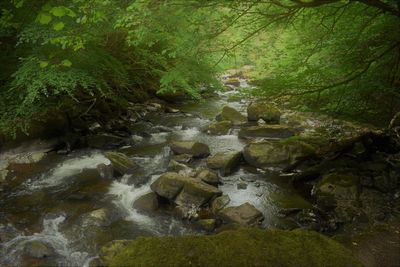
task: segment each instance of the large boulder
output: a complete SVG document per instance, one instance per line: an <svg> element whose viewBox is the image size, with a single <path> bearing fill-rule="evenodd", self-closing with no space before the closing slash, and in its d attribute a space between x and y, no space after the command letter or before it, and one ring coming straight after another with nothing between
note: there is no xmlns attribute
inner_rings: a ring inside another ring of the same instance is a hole
<svg viewBox="0 0 400 267"><path fill-rule="evenodd" d="M114 241L101 249L100 256L105 266L139 266L143 267L154 266L206 266L211 267L234 266L279 266L294 267L303 266L359 267L363 266L353 255L351 251L330 238L315 232L298 229L292 231L278 230L269 230L253 228L225 231L215 235L199 235L174 237L170 236L156 237L140 237L130 241Z"/></svg>
<svg viewBox="0 0 400 267"><path fill-rule="evenodd" d="M210 154L210 150L208 146L205 144L199 142L193 141L174 141L170 143L170 147L172 151L176 154L188 154L194 156L192 157L197 157L201 158L202 157L206 157Z"/></svg>
<svg viewBox="0 0 400 267"><path fill-rule="evenodd" d="M224 106L222 110L221 114L218 115L217 118L218 121L229 121L233 123L234 125L238 125L243 124L247 122L247 118L238 111L235 109L229 106Z"/></svg>
<svg viewBox="0 0 400 267"><path fill-rule="evenodd" d="M241 152L234 151L232 152L219 152L213 156L207 159L207 166L212 169L216 169L220 171L221 175L228 175L235 171L239 166L241 158Z"/></svg>
<svg viewBox="0 0 400 267"><path fill-rule="evenodd" d="M159 201L158 196L156 193L152 192L149 193L144 195L135 200L133 204L133 208L143 212L151 212L157 210L159 207Z"/></svg>
<svg viewBox="0 0 400 267"><path fill-rule="evenodd" d="M208 124L207 132L212 135L223 135L228 134L230 130L233 126L233 123L230 121L219 121L221 122L216 122L209 125Z"/></svg>
<svg viewBox="0 0 400 267"><path fill-rule="evenodd" d="M238 224L244 226L255 226L260 224L264 218L262 213L258 210L252 205L248 203L245 203L241 205L236 207L229 207L222 210L218 213L219 217L224 221L228 223L233 223Z"/></svg>
<svg viewBox="0 0 400 267"><path fill-rule="evenodd" d="M134 161L124 154L123 153L115 152L106 152L104 155L110 160L113 166L115 171L122 175L127 174L131 174L139 168L139 164L138 166Z"/></svg>
<svg viewBox="0 0 400 267"><path fill-rule="evenodd" d="M246 162L253 166L260 168L266 168L274 166L279 166L284 167L293 164L298 160L306 157L311 155L315 152L313 147L301 142L298 143L294 142L280 142L265 141L261 142L252 143L246 146L243 151L243 155Z"/></svg>
<svg viewBox="0 0 400 267"><path fill-rule="evenodd" d="M245 139L252 138L287 138L293 136L295 133L292 129L287 126L283 125L264 125L260 126L253 126L242 128L239 132L238 136L241 138Z"/></svg>
<svg viewBox="0 0 400 267"><path fill-rule="evenodd" d="M197 179L189 177L184 176L180 174L174 173L167 173L163 175L151 185L151 189L160 196L166 198L180 206L194 206L198 207L206 203L212 199L222 194L222 192L215 187L205 183Z"/></svg>
<svg viewBox="0 0 400 267"><path fill-rule="evenodd" d="M250 121L257 121L260 119L264 120L267 123L276 124L274 123L279 124L280 120L281 113L279 109L273 105L269 103L265 102L253 102L247 107L248 119Z"/></svg>

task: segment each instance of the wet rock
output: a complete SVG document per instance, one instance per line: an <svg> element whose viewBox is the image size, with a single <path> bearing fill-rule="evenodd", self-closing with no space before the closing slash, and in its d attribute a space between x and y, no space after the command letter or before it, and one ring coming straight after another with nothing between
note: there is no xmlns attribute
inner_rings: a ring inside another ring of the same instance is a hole
<svg viewBox="0 0 400 267"><path fill-rule="evenodd" d="M252 205L248 203L246 203L236 207L230 207L226 208L219 212L219 214L218 214L225 222L230 223L236 223L243 226L255 226L260 224L264 218L262 213L258 210Z"/></svg>
<svg viewBox="0 0 400 267"><path fill-rule="evenodd" d="M134 161L124 154L123 153L115 152L107 152L103 154L110 160L115 171L122 175L127 174L131 174L140 167L134 162Z"/></svg>
<svg viewBox="0 0 400 267"><path fill-rule="evenodd" d="M166 113L179 113L180 111L181 110L170 107L166 107L165 110Z"/></svg>
<svg viewBox="0 0 400 267"><path fill-rule="evenodd" d="M230 202L231 201L229 196L228 195L225 195L215 198L211 205L211 211L215 214L216 214L228 205Z"/></svg>
<svg viewBox="0 0 400 267"><path fill-rule="evenodd" d="M114 215L112 211L108 209L105 208L101 208L82 215L82 226L84 227L99 226L109 226L112 222L114 219Z"/></svg>
<svg viewBox="0 0 400 267"><path fill-rule="evenodd" d="M247 118L234 108L228 106L224 106L221 113L217 117L217 121L229 121L233 123L235 125L239 125L243 124L247 122Z"/></svg>
<svg viewBox="0 0 400 267"><path fill-rule="evenodd" d="M269 103L265 102L253 102L247 107L248 119L250 121L257 121L260 119L264 120L267 123L276 124L274 123L279 124L280 120L281 113L279 109L273 105Z"/></svg>
<svg viewBox="0 0 400 267"><path fill-rule="evenodd" d="M151 190L158 194L160 196L168 199L172 201L173 201L182 189L185 183L188 178L184 176L177 173L171 172L164 174L158 178L155 182L151 184Z"/></svg>
<svg viewBox="0 0 400 267"><path fill-rule="evenodd" d="M216 186L220 183L220 180L217 174L207 169L200 169L196 174L195 178L199 179L208 184Z"/></svg>
<svg viewBox="0 0 400 267"><path fill-rule="evenodd" d="M5 182L6 179L8 175L9 171L10 170L4 169L0 169L0 184L4 182Z"/></svg>
<svg viewBox="0 0 400 267"><path fill-rule="evenodd" d="M235 171L239 166L241 158L241 152L220 152L207 159L207 166L212 169L216 169L220 171L221 175L228 175Z"/></svg>
<svg viewBox="0 0 400 267"><path fill-rule="evenodd" d="M229 78L226 80L224 82L225 85L230 85L235 87L239 87L241 83L240 84L240 79L239 79L235 77L230 77L232 78Z"/></svg>
<svg viewBox="0 0 400 267"><path fill-rule="evenodd" d="M248 183L241 182L237 184L237 189L240 190L246 190L248 185L246 184Z"/></svg>
<svg viewBox="0 0 400 267"><path fill-rule="evenodd" d="M360 210L358 206L359 194L358 177L351 174L344 174L333 173L322 176L324 177L313 187L313 193L317 200L317 204L321 209L329 211L329 210L334 210L339 222L351 222L356 217L360 215Z"/></svg>
<svg viewBox="0 0 400 267"><path fill-rule="evenodd" d="M186 164L191 162L192 160L192 155L186 154L181 154L179 155L174 155L172 156L172 160L174 160L179 163Z"/></svg>
<svg viewBox="0 0 400 267"><path fill-rule="evenodd" d="M199 216L198 212L199 214L200 209L197 205L191 204L187 204L183 205L179 205L175 206L174 211L176 216L181 219L184 220L197 220Z"/></svg>
<svg viewBox="0 0 400 267"><path fill-rule="evenodd" d="M133 208L143 212L151 212L157 210L159 207L159 202L158 197L156 193L151 192L149 193L144 195L135 200L133 204Z"/></svg>
<svg viewBox="0 0 400 267"><path fill-rule="evenodd" d="M92 135L87 137L87 142L88 146L92 148L103 149L107 149L119 147L125 144L126 143L126 139L122 137L110 134L103 133L103 134Z"/></svg>
<svg viewBox="0 0 400 267"><path fill-rule="evenodd" d="M173 132L173 129L172 128L160 125L153 127L153 130L159 132Z"/></svg>
<svg viewBox="0 0 400 267"><path fill-rule="evenodd" d="M212 135L224 135L228 134L230 130L233 126L233 123L230 121L219 121L221 122L216 122L209 125L207 129L207 132Z"/></svg>
<svg viewBox="0 0 400 267"><path fill-rule="evenodd" d="M201 158L202 157L206 157L210 154L210 150L208 146L205 144L199 142L191 141L172 141L170 145L171 150L176 154L189 154L195 157Z"/></svg>
<svg viewBox="0 0 400 267"><path fill-rule="evenodd" d="M293 142L289 143L283 142L276 142L264 141L262 142L252 143L248 145L244 148L243 155L246 162L253 166L260 168L264 168L278 165L283 166L287 166L295 163L297 160L313 155L314 151L312 147L305 144L301 142L297 143Z"/></svg>
<svg viewBox="0 0 400 267"><path fill-rule="evenodd" d="M211 232L215 230L216 226L216 220L214 219L203 219L198 221L197 222L197 226L198 224L200 228L206 231Z"/></svg>
<svg viewBox="0 0 400 267"><path fill-rule="evenodd" d="M31 241L26 243L24 246L24 254L31 257L39 259L50 257L54 255L55 255L54 249L49 245L43 242L36 240L35 241Z"/></svg>
<svg viewBox="0 0 400 267"><path fill-rule="evenodd" d="M155 192L160 196L166 198L180 206L188 206L193 205L198 207L208 202L213 198L218 196L222 194L222 192L216 188L203 182L193 178L188 177L175 173L167 173L163 175L151 185L151 189Z"/></svg>
<svg viewBox="0 0 400 267"><path fill-rule="evenodd" d="M214 198L222 195L222 191L221 191L215 187L203 182L196 180L198 179L189 178L184 185L182 190L179 194L175 200L175 204L182 206L193 205L199 207L205 204Z"/></svg>
<svg viewBox="0 0 400 267"><path fill-rule="evenodd" d="M241 138L245 139L252 138L287 138L293 136L295 133L292 129L287 126L283 125L264 125L262 126L254 126L243 128L240 130L238 135L240 139Z"/></svg>
<svg viewBox="0 0 400 267"><path fill-rule="evenodd" d="M107 179L113 179L114 171L113 165L111 164L106 164L102 163L98 165L97 164L96 168L102 178Z"/></svg>
<svg viewBox="0 0 400 267"><path fill-rule="evenodd" d="M192 171L192 169L186 165L178 162L174 160L171 160L168 165L168 171L173 172L175 172L180 173L178 172L188 173Z"/></svg>

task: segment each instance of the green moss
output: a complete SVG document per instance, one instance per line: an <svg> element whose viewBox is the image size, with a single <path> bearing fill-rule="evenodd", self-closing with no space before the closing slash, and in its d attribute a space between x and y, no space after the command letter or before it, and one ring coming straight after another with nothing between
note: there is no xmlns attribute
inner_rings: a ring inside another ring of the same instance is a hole
<svg viewBox="0 0 400 267"><path fill-rule="evenodd" d="M338 243L317 233L300 230L291 231L251 229L240 229L231 231L226 231L214 236L154 237L142 237L135 240L111 245L102 249L102 257L107 266L220 266L320 266L362 266L352 255L351 252Z"/></svg>

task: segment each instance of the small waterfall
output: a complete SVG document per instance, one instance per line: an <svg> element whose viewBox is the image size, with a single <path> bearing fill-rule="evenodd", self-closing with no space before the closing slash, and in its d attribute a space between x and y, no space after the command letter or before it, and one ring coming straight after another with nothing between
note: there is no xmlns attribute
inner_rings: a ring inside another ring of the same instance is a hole
<svg viewBox="0 0 400 267"><path fill-rule="evenodd" d="M60 224L64 222L66 218L64 214L51 219L43 219L43 231L29 236L20 235L9 241L4 243L1 245L0 260L0 264L9 265L14 265L20 262L25 246L29 243L34 241L38 241L54 249L55 254L55 258L59 259L59 265L64 266L84 266L88 259L89 253L85 252L74 251L74 249L70 247L70 241L60 232L59 228Z"/></svg>

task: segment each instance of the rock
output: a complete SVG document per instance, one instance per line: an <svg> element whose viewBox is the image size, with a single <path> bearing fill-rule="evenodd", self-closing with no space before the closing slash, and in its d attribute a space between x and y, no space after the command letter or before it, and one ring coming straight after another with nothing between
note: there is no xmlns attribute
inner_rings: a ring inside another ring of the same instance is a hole
<svg viewBox="0 0 400 267"><path fill-rule="evenodd" d="M192 171L192 169L184 164L178 162L174 160L171 160L168 165L167 169L171 172L175 172L180 173L178 172L188 173Z"/></svg>
<svg viewBox="0 0 400 267"><path fill-rule="evenodd" d="M214 219L203 219L198 221L197 222L197 223L201 229L205 230L206 231L211 232L215 230L216 226L216 220Z"/></svg>
<svg viewBox="0 0 400 267"><path fill-rule="evenodd" d="M215 198L211 205L211 211L215 214L216 214L224 208L230 203L230 198L228 195L225 195Z"/></svg>
<svg viewBox="0 0 400 267"><path fill-rule="evenodd" d="M312 191L316 198L318 207L325 211L334 210L338 221L343 222L351 222L356 217L360 215L360 211L358 205L359 194L358 181L358 177L351 174L342 174L333 173L324 175L320 181L315 185Z"/></svg>
<svg viewBox="0 0 400 267"><path fill-rule="evenodd" d="M160 196L168 199L172 202L175 198L180 192L182 190L185 183L188 178L184 176L177 173L171 172L162 175L153 183L151 185L151 190L158 194Z"/></svg>
<svg viewBox="0 0 400 267"><path fill-rule="evenodd" d="M0 172L0 184L5 181L8 175L9 171L6 169L1 169Z"/></svg>
<svg viewBox="0 0 400 267"><path fill-rule="evenodd" d="M175 200L176 205L185 206L191 205L192 206L199 207L207 203L211 200L218 196L222 195L222 191L221 191L215 187L205 183L192 178L188 178L185 183L182 190L179 194Z"/></svg>
<svg viewBox="0 0 400 267"><path fill-rule="evenodd" d="M212 199L222 194L222 192L216 188L203 182L193 178L188 177L175 173L167 173L163 175L151 185L151 189L160 196L168 199L174 202L178 205L183 206L189 206L193 205L198 207L206 203Z"/></svg>
<svg viewBox="0 0 400 267"><path fill-rule="evenodd" d="M237 184L237 189L240 190L246 190L248 185L246 184L248 183L241 182Z"/></svg>
<svg viewBox="0 0 400 267"><path fill-rule="evenodd" d="M243 155L246 162L253 166L260 168L265 168L278 165L281 166L287 166L293 164L302 158L308 157L315 153L313 147L307 145L301 142L296 143L294 142L287 143L285 142L276 142L265 141L261 142L252 143L246 146L243 151Z"/></svg>
<svg viewBox="0 0 400 267"><path fill-rule="evenodd" d="M53 248L47 244L43 242L36 240L35 241L31 241L27 242L24 246L24 253L29 256L35 258L40 259L50 257L54 255L55 253Z"/></svg>
<svg viewBox="0 0 400 267"><path fill-rule="evenodd" d="M100 134L89 136L87 138L87 142L88 146L92 148L103 149L110 149L119 147L125 144L126 143L126 139L125 138L110 134L102 133L104 134Z"/></svg>
<svg viewBox="0 0 400 267"><path fill-rule="evenodd" d="M221 173L221 175L228 175L235 171L239 166L241 158L241 152L218 152L218 153L211 157L207 159L207 166L212 169L218 169Z"/></svg>
<svg viewBox="0 0 400 267"><path fill-rule="evenodd" d="M230 130L233 126L233 123L230 121L219 121L221 122L216 122L209 125L207 129L207 132L212 135L224 135L228 134Z"/></svg>
<svg viewBox="0 0 400 267"><path fill-rule="evenodd" d="M351 251L327 236L315 232L298 229L291 231L267 229L248 228L246 229L228 230L215 235L170 236L156 237L140 237L130 241L113 242L102 248L99 254L105 266L139 266L143 267L156 266L208 266L212 267L221 266L284 266L288 267L307 266L321 266L342 267L346 266L359 267L363 266L353 255Z"/></svg>
<svg viewBox="0 0 400 267"><path fill-rule="evenodd" d="M217 214L226 222L229 223L236 223L243 226L254 226L260 224L264 218L262 213L258 210L252 205L248 203L245 203L241 205L236 207L229 207L224 209Z"/></svg>
<svg viewBox="0 0 400 267"><path fill-rule="evenodd" d="M166 113L179 113L180 111L181 110L170 107L166 107L165 110Z"/></svg>
<svg viewBox="0 0 400 267"><path fill-rule="evenodd" d="M112 165L113 164L106 164L102 163L98 165L97 164L96 168L102 178L107 179L113 179L114 169Z"/></svg>
<svg viewBox="0 0 400 267"><path fill-rule="evenodd" d="M287 126L283 125L265 125L261 126L254 126L243 128L240 130L238 135L239 137L244 139L253 138L286 138L293 136L295 133L292 129Z"/></svg>
<svg viewBox="0 0 400 267"><path fill-rule="evenodd" d="M156 193L151 192L149 193L144 195L135 200L133 204L133 208L143 212L151 212L157 210L159 207L159 202L158 197Z"/></svg>
<svg viewBox="0 0 400 267"><path fill-rule="evenodd" d="M210 150L208 146L205 144L199 142L191 141L172 141L170 145L171 150L176 154L189 154L195 157L201 158L202 157L206 157L210 154Z"/></svg>
<svg viewBox="0 0 400 267"><path fill-rule="evenodd" d="M232 78L229 78L226 80L224 82L225 85L230 85L235 87L239 87L240 85L241 84L239 79L235 77L230 77Z"/></svg>
<svg viewBox="0 0 400 267"><path fill-rule="evenodd" d="M217 174L207 169L202 169L198 171L196 175L196 178L199 179L208 184L216 186L217 185L220 183L220 180Z"/></svg>
<svg viewBox="0 0 400 267"><path fill-rule="evenodd" d="M127 174L131 174L140 167L134 162L134 161L124 154L123 153L115 152L107 152L103 154L111 161L113 167L118 173L122 175Z"/></svg>
<svg viewBox="0 0 400 267"><path fill-rule="evenodd" d="M247 107L248 119L250 121L259 121L257 120L262 119L267 123L275 124L279 124L280 120L281 113L279 109L273 105L270 104L265 102L253 102Z"/></svg>
<svg viewBox="0 0 400 267"><path fill-rule="evenodd" d="M186 154L181 154L179 155L173 155L171 159L179 163L186 164L191 162L192 160L192 155Z"/></svg>
<svg viewBox="0 0 400 267"><path fill-rule="evenodd" d="M82 215L82 225L83 227L102 226L108 226L112 223L113 219L113 214L110 209L103 208L101 208Z"/></svg>
<svg viewBox="0 0 400 267"><path fill-rule="evenodd" d="M228 106L224 106L226 107L223 107L221 114L217 116L217 121L229 121L233 123L235 125L240 125L246 123L247 121L246 117L240 113L240 112L233 108Z"/></svg>

